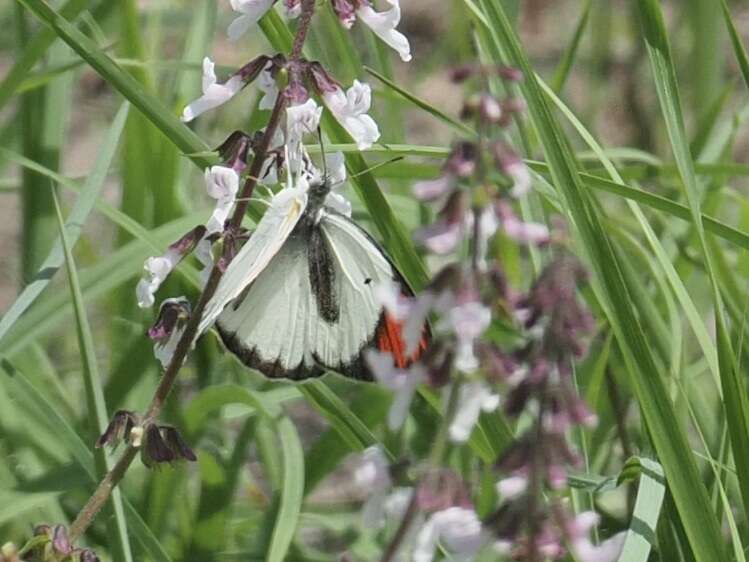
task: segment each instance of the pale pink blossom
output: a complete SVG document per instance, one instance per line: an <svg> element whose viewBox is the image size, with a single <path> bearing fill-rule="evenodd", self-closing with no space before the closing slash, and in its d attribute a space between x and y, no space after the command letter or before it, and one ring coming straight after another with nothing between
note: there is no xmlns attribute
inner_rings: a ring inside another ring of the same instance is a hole
<svg viewBox="0 0 749 562"><path fill-rule="evenodd" d="M412 556L413 562L433 562L438 545L442 546L449 555L448 560L455 562L467 562L474 559L484 544L485 540L480 520L474 510L461 507L451 507L435 513L424 524L416 537Z"/></svg>
<svg viewBox="0 0 749 562"><path fill-rule="evenodd" d="M394 399L388 415L388 427L392 430L397 430L403 425L408 415L411 402L419 385L427 380L427 374L424 366L417 363L408 369L397 369L392 354L380 352L375 350L367 350L365 358L377 382L394 392Z"/></svg>
<svg viewBox="0 0 749 562"><path fill-rule="evenodd" d="M461 385L458 390L458 404L455 415L449 427L449 434L452 441L460 443L467 441L477 423L481 412L491 412L497 409L500 401L499 396L491 391L487 384L482 381L471 381Z"/></svg>

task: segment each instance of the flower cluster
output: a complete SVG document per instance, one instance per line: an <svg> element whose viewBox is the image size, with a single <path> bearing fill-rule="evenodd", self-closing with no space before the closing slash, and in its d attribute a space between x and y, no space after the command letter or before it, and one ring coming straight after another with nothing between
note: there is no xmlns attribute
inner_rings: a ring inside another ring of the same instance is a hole
<svg viewBox="0 0 749 562"><path fill-rule="evenodd" d="M413 561L432 562L439 546L454 560L471 560L488 548L514 560L559 560L571 552L581 562L610 562L619 555L623 534L596 545L589 536L598 519L593 511L573 515L563 499L569 468L578 466L579 459L567 437L573 426L592 427L597 419L577 394L573 378L573 364L586 354L586 343L595 326L592 316L577 297L578 287L587 280L583 266L559 248L526 293L510 287L495 251L499 234L526 245L548 245L552 240L546 225L524 221L515 212L515 201L528 195L532 182L531 173L500 132L524 106L517 99L496 100L485 87L468 97L461 114L476 124L477 139L456 141L437 179L415 183L413 191L418 200L437 205L436 221L416 232L415 237L440 262L449 261L418 296L404 297L397 285L377 287L379 298L389 315L402 324L407 355L413 352L421 339L424 322L431 321L431 342L420 358L406 369L397 368L391 354L373 351L366 356L376 380L395 393L387 424L392 430L403 427L419 384L444 389L445 438L455 446L468 442L481 415L499 409L522 430L496 461L498 503L481 519L473 505L468 484L434 463L404 471L401 463L391 464L381 448L364 451L356 477L357 484L371 492L364 506L364 519L370 527L388 520L400 520L411 527L409 534L397 533L393 548ZM504 67L465 66L452 73L456 83L475 78L483 86L489 77L519 81L517 72ZM491 328L499 324L514 337L495 337ZM444 462L442 456L430 455L430 463ZM436 451L444 450L438 433Z"/></svg>

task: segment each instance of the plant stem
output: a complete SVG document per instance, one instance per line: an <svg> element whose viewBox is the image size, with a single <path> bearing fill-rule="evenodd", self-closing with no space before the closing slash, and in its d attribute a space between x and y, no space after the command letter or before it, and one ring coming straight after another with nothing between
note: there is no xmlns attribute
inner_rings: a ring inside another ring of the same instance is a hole
<svg viewBox="0 0 749 562"><path fill-rule="evenodd" d="M151 420L157 418L174 385L177 376L194 342L205 306L214 294L223 272L215 264L175 350L171 360L155 392L144 419ZM70 527L69 538L73 542L86 531L128 469L138 453L138 448L129 445L116 464L103 478ZM237 228L241 223L260 174L274 134L280 123L287 101L282 91L278 96L264 134L255 152L252 163L239 200L229 223L229 228ZM294 41L290 60L295 61L299 59L309 28L314 10L315 0L302 0L302 12Z"/></svg>

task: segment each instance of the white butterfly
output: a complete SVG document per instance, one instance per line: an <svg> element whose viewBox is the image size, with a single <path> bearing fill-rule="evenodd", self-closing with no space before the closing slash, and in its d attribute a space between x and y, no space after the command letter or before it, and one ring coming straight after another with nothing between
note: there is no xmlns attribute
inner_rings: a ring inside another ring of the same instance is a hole
<svg viewBox="0 0 749 562"><path fill-rule="evenodd" d="M426 344L429 328L424 329L425 338L413 356L407 356L401 332L401 323L385 312L375 293L375 288L385 283L398 282L404 294L412 294L404 279L374 240L348 217L337 210L336 199L330 197L330 183L314 176L309 183L300 180L296 187L284 189L277 194L253 234L227 268L212 299L207 304L199 329L200 334L214 322L225 345L245 364L272 378L302 379L321 375L329 369L353 378L371 380L372 375L364 360L363 353L366 349L375 348L392 353L397 367L404 368L420 355Z"/></svg>

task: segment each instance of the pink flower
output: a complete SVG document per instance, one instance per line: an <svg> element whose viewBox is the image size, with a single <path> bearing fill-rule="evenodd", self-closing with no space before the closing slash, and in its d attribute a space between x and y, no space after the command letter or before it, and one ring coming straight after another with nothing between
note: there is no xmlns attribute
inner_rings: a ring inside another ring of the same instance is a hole
<svg viewBox="0 0 749 562"><path fill-rule="evenodd" d="M439 544L451 555L450 561L467 561L472 560L482 547L485 541L482 531L481 523L474 510L461 507L452 507L434 513L423 526L416 537L412 556L413 562L432 562Z"/></svg>
<svg viewBox="0 0 749 562"><path fill-rule="evenodd" d="M396 368L393 357L390 353L385 353L374 350L368 350L364 356L377 382L396 393L388 417L388 427L392 430L398 430L406 420L412 399L419 384L427 380L427 374L423 366L417 363L410 368L406 370Z"/></svg>

